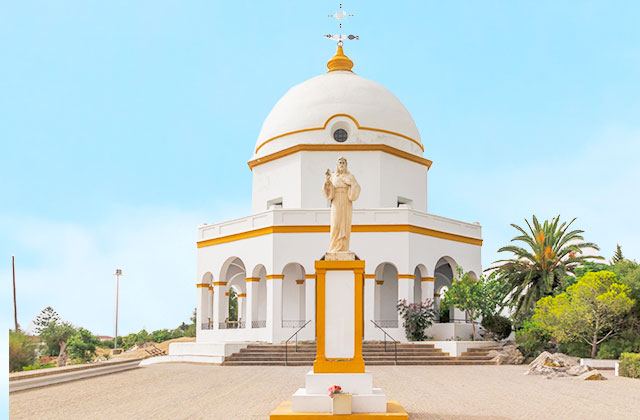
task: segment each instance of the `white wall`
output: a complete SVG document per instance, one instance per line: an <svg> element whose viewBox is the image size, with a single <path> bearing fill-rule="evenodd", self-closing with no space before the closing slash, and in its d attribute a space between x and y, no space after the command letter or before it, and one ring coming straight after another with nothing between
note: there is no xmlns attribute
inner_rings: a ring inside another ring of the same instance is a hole
<svg viewBox="0 0 640 420"><path fill-rule="evenodd" d="M427 202L427 167L380 151L334 151L318 152L303 151L253 167L253 193L252 208L255 213L267 210L267 202L279 197L283 198L283 209L304 208L328 208L328 203L322 192L324 174L327 169L335 171L338 157L347 157L349 170L356 178L362 188L360 197L354 204L354 208L396 208L398 196L412 200L411 208L426 212Z"/></svg>

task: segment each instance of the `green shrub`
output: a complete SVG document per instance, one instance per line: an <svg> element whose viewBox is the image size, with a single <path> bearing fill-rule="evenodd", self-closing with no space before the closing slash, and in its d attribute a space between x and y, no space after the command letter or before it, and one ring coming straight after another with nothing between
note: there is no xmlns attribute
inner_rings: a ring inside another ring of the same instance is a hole
<svg viewBox="0 0 640 420"><path fill-rule="evenodd" d="M11 372L16 371L20 371L25 366L32 364L36 358L35 345L31 338L25 334L19 331L9 331L9 368Z"/></svg>
<svg viewBox="0 0 640 420"><path fill-rule="evenodd" d="M619 375L632 378L640 378L640 354L636 353L623 353L620 358L619 367Z"/></svg>
<svg viewBox="0 0 640 420"><path fill-rule="evenodd" d="M408 340L413 341L423 341L426 339L425 330L432 325L435 318L435 312L433 309L432 301L430 300L418 303L407 303L405 299L398 301L397 310L404 320L403 325Z"/></svg>
<svg viewBox="0 0 640 420"><path fill-rule="evenodd" d="M36 362L30 365L25 366L21 369L24 371L28 371L42 369L55 367L57 365L53 362L46 363L41 365L40 361L36 360Z"/></svg>
<svg viewBox="0 0 640 420"><path fill-rule="evenodd" d="M500 315L493 315L491 316L484 317L481 324L493 339L498 340L502 340L508 337L511 333L512 329L512 325L511 321L507 318Z"/></svg>
<svg viewBox="0 0 640 420"><path fill-rule="evenodd" d="M601 344L597 355L597 359L618 359L622 353L640 353L640 337L636 336L633 334L624 334L620 337L614 338L606 341Z"/></svg>
<svg viewBox="0 0 640 420"><path fill-rule="evenodd" d="M551 343L551 334L545 329L537 323L528 319L522 324L522 328L515 332L516 342L518 347L525 357L532 357L536 356L542 351L551 349L553 346Z"/></svg>

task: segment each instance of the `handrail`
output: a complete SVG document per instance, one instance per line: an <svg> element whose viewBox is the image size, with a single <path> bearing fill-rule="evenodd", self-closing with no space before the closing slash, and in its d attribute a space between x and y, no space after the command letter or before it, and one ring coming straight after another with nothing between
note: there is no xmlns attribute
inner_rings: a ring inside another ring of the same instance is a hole
<svg viewBox="0 0 640 420"><path fill-rule="evenodd" d="M398 341L396 340L390 335L380 326L373 320L370 320L376 328L380 329L383 332L384 336L384 348L385 352L387 351L386 344L386 338L388 337L392 340L394 344L395 356L395 365L398 365L397 346Z"/></svg>
<svg viewBox="0 0 640 420"><path fill-rule="evenodd" d="M285 366L288 366L288 343L291 339L295 337L295 350L297 353L298 347L298 333L304 328L312 321L310 320L309 320L296 330L296 332L285 341Z"/></svg>

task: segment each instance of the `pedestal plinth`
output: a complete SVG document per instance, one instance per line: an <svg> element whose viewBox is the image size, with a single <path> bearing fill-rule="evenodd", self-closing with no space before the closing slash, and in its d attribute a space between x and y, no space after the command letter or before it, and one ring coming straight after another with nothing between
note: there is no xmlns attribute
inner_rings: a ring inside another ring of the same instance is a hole
<svg viewBox="0 0 640 420"><path fill-rule="evenodd" d="M364 373L364 360L362 354L363 326L363 283L365 262L360 260L344 261L321 261L315 262L316 276L316 312L317 350L313 373Z"/></svg>
<svg viewBox="0 0 640 420"><path fill-rule="evenodd" d="M408 419L408 415L400 405L388 400L380 388L373 388L372 374L366 373L362 350L364 322L363 316L364 280L365 261L359 260L348 260L334 259L316 261L316 335L317 349L313 370L306 375L304 388L298 389L292 397L292 402L283 402L270 416L270 420L289 419L313 419L331 416L332 400L328 393L328 388L334 385L339 385L343 392L351 394L351 415L340 415L341 418L370 419Z"/></svg>

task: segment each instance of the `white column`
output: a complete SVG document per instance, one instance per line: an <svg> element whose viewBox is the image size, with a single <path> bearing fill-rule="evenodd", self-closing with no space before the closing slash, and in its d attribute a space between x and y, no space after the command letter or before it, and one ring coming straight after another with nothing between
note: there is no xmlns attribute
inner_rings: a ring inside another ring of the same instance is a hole
<svg viewBox="0 0 640 420"><path fill-rule="evenodd" d="M315 339L316 321L315 317L316 305L315 306L316 298L315 290L316 282L315 277L313 278L306 278L304 287L305 297L305 320L312 320L305 329L304 336L308 339Z"/></svg>
<svg viewBox="0 0 640 420"><path fill-rule="evenodd" d="M255 319L257 315L254 309L255 304L254 301L256 299L255 295L256 287L257 283L251 278L246 278L246 296L247 294L246 303L246 311L245 328L252 328L252 323Z"/></svg>
<svg viewBox="0 0 640 420"><path fill-rule="evenodd" d="M246 319L245 318L243 312L245 305L246 294L240 293L237 296L238 309L238 313L237 317L239 322Z"/></svg>
<svg viewBox="0 0 640 420"><path fill-rule="evenodd" d="M306 320L305 304L304 299L305 301L305 288L304 286L305 280L303 279L296 280L296 284L298 303L298 317L297 315L298 320Z"/></svg>
<svg viewBox="0 0 640 420"><path fill-rule="evenodd" d="M282 287L283 275L267 275L266 283L267 289L267 315L266 324L269 332L270 332L272 341L279 340L280 336L282 317Z"/></svg>
<svg viewBox="0 0 640 420"><path fill-rule="evenodd" d="M433 301L434 297L434 278L432 277L423 277L421 283L422 293L422 297L423 301L429 299Z"/></svg>
<svg viewBox="0 0 640 420"><path fill-rule="evenodd" d="M227 312L225 302L227 298L225 295L226 289L226 282L214 282L213 291L213 329L219 329L219 323L224 321L227 316Z"/></svg>
<svg viewBox="0 0 640 420"><path fill-rule="evenodd" d="M403 274L398 274L398 281L397 279L398 287L398 301L405 299L408 304L413 303L413 282L415 277L413 275ZM398 312L398 327L402 327L403 319Z"/></svg>
<svg viewBox="0 0 640 420"><path fill-rule="evenodd" d="M200 330L203 323L206 322L207 316L207 302L205 298L208 297L208 288L203 284L199 283L196 284L197 296L196 322L196 330Z"/></svg>
<svg viewBox="0 0 640 420"><path fill-rule="evenodd" d="M374 315L373 319L377 321L381 319L381 313L382 291L382 286L385 280L381 279L375 279L374 302Z"/></svg>
<svg viewBox="0 0 640 420"><path fill-rule="evenodd" d="M373 339L371 333L373 326L370 320L375 320L375 309L376 305L375 303L376 295L375 291L376 283L375 276L369 275L365 275L364 284L364 303L363 301L364 308L364 340Z"/></svg>

